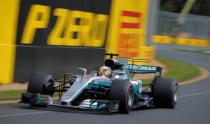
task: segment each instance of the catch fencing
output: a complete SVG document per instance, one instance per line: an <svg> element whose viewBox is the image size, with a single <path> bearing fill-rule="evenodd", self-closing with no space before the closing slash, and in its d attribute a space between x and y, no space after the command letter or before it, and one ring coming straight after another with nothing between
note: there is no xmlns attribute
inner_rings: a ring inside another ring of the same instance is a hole
<svg viewBox="0 0 210 124"><path fill-rule="evenodd" d="M158 19L156 30L156 35L163 35L172 36L175 30L177 32L183 33L189 37L199 39L206 39L210 37L210 17L204 16L192 15L190 14L186 16L186 19L184 23L178 25L177 23L177 19L178 19L179 15L178 13L174 13L168 12L159 11L158 14Z"/></svg>

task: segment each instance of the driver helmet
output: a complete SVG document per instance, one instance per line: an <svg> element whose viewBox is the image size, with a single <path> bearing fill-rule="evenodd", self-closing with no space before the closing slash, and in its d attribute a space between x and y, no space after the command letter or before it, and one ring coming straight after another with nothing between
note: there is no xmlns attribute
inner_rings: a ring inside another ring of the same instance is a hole
<svg viewBox="0 0 210 124"><path fill-rule="evenodd" d="M110 67L105 66L101 66L98 71L98 75L100 76L104 76L108 78L110 78L112 74L112 71Z"/></svg>

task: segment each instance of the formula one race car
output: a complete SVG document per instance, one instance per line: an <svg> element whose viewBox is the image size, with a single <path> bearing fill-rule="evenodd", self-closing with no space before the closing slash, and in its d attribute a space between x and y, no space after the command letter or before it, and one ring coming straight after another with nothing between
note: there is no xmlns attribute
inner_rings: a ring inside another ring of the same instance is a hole
<svg viewBox="0 0 210 124"><path fill-rule="evenodd" d="M97 71L93 71L88 75L86 74L87 70L84 68L78 68L79 74L75 75L70 73L65 74L63 80L54 80L52 76L42 72L37 72L33 74L31 78L29 83L27 92L22 94L22 103L27 103L33 106L53 106L66 107L78 109L94 110L108 112L115 112L128 113L132 110L143 106L150 107L154 107L158 106L170 108L175 108L177 101L177 96L178 84L176 80L167 78L161 78L161 74L162 68L157 66L140 66L134 63L145 61L141 59L134 59L122 58L114 59L113 56L119 56L116 54L105 54L110 56L110 59L105 60L105 64ZM146 74L149 73L154 73L155 75L154 79L151 84L144 85L141 80L134 80L132 77L136 74ZM53 95L58 97L56 101L53 97Z"/></svg>

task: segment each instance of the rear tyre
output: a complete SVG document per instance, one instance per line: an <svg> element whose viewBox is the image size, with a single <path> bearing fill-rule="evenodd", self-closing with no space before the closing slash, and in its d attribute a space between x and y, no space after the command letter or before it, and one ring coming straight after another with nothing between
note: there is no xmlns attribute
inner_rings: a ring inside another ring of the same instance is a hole
<svg viewBox="0 0 210 124"><path fill-rule="evenodd" d="M154 102L159 105L164 107L173 108L176 106L177 102L177 95L178 85L177 81L172 79L166 78L156 78L154 84L153 89L152 87L153 92Z"/></svg>
<svg viewBox="0 0 210 124"><path fill-rule="evenodd" d="M38 93L46 95L52 95L53 93L53 78L52 76L47 74L48 73L40 72L37 72L33 73L33 74L29 82L28 88L28 92L33 93Z"/></svg>
<svg viewBox="0 0 210 124"><path fill-rule="evenodd" d="M128 114L132 109L134 101L134 90L132 84L127 80L114 80L112 83L110 91L110 100L118 100L120 102L119 105L119 112L122 113L126 113Z"/></svg>

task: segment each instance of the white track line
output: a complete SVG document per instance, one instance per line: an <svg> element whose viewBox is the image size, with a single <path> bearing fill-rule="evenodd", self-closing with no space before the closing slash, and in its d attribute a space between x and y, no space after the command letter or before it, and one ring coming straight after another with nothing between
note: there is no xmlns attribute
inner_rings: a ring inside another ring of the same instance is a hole
<svg viewBox="0 0 210 124"><path fill-rule="evenodd" d="M29 115L40 114L49 113L51 111L45 111L43 112L38 112L24 113L14 114L0 115L0 118L9 117L15 117L20 116Z"/></svg>
<svg viewBox="0 0 210 124"><path fill-rule="evenodd" d="M210 94L210 91L204 91L206 92L194 93L186 95L178 96L181 98L189 97L203 95Z"/></svg>

